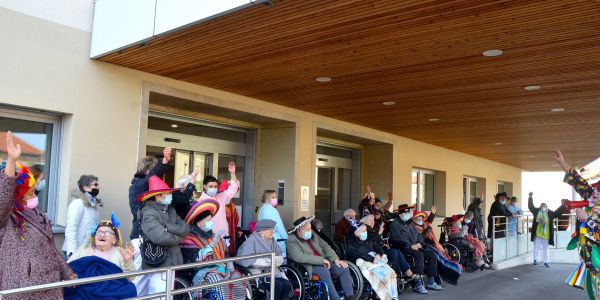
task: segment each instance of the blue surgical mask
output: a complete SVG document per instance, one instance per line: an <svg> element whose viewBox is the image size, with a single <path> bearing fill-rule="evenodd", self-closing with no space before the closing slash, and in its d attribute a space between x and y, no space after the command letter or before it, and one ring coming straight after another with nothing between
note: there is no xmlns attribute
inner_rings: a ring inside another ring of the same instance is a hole
<svg viewBox="0 0 600 300"><path fill-rule="evenodd" d="M216 188L207 188L206 192L210 197L214 197L217 193L218 189Z"/></svg>
<svg viewBox="0 0 600 300"><path fill-rule="evenodd" d="M45 187L46 184L45 179L40 181L36 190L38 191L42 191Z"/></svg>
<svg viewBox="0 0 600 300"><path fill-rule="evenodd" d="M308 232L304 232L303 236L304 240L310 240L312 237L312 231L306 231Z"/></svg>
<svg viewBox="0 0 600 300"><path fill-rule="evenodd" d="M503 206L504 204L505 206L506 202L505 200L501 200L500 202Z"/></svg>
<svg viewBox="0 0 600 300"><path fill-rule="evenodd" d="M470 219L466 219L465 218L464 223L467 224L471 223L471 220Z"/></svg>
<svg viewBox="0 0 600 300"><path fill-rule="evenodd" d="M213 226L213 221L212 220L205 223L205 227L201 228L203 231L207 232L212 230Z"/></svg>
<svg viewBox="0 0 600 300"><path fill-rule="evenodd" d="M420 226L423 226L423 221L421 220L417 221L414 223Z"/></svg>
<svg viewBox="0 0 600 300"><path fill-rule="evenodd" d="M166 195L164 199L163 198L162 203L166 205L170 205L172 201L172 194L167 194L169 195Z"/></svg>
<svg viewBox="0 0 600 300"><path fill-rule="evenodd" d="M362 232L359 234L359 238L362 242L363 241L367 240L368 235L367 232Z"/></svg>
<svg viewBox="0 0 600 300"><path fill-rule="evenodd" d="M406 221L411 220L409 219L413 216L409 213L407 214L402 214L402 220L406 222Z"/></svg>

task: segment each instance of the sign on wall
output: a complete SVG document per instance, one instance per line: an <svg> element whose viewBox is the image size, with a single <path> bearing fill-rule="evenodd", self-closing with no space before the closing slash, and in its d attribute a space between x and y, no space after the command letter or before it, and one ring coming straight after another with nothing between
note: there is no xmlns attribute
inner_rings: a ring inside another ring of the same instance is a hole
<svg viewBox="0 0 600 300"><path fill-rule="evenodd" d="M283 205L284 203L284 196L285 180L281 179L279 180L278 181L278 188L277 192L278 196L278 205Z"/></svg>
<svg viewBox="0 0 600 300"><path fill-rule="evenodd" d="M301 194L300 192L301 198L301 203L300 207L301 211L309 211L309 186L301 186Z"/></svg>

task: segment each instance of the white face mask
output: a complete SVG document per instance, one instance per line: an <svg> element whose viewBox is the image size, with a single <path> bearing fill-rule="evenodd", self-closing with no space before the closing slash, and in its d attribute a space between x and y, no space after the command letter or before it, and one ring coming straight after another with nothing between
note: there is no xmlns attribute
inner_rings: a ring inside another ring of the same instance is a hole
<svg viewBox="0 0 600 300"><path fill-rule="evenodd" d="M217 193L218 189L216 188L207 188L206 194L207 193L210 197L214 197Z"/></svg>
<svg viewBox="0 0 600 300"><path fill-rule="evenodd" d="M468 224L472 221L469 219L465 219L464 222L466 224Z"/></svg>

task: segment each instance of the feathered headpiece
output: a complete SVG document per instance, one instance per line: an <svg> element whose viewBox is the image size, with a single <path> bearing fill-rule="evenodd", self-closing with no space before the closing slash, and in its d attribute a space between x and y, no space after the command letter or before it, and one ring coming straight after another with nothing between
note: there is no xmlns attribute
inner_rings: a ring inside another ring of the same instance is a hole
<svg viewBox="0 0 600 300"><path fill-rule="evenodd" d="M19 236L21 240L24 240L25 232L26 231L24 223L25 221L23 217L20 213L24 210L24 203L23 198L26 193L34 186L35 180L32 174L27 167L17 162L16 166L18 171L16 184L15 191L15 197L12 208L12 213L16 222L16 232ZM4 161L0 167L0 172L4 169L6 165Z"/></svg>
<svg viewBox="0 0 600 300"><path fill-rule="evenodd" d="M121 234L119 229L120 225L120 223L116 216L116 215L113 211L111 214L111 219L110 221L106 220L101 221L98 225L94 225L90 230L90 243L93 243L98 228L101 227L109 227L114 232L116 240L116 246L117 246L121 247L122 245Z"/></svg>

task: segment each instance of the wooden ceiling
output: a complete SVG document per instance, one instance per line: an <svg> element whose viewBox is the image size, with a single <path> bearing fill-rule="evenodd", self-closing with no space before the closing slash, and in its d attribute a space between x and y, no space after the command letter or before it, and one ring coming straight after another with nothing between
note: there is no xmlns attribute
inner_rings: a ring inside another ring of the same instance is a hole
<svg viewBox="0 0 600 300"><path fill-rule="evenodd" d="M100 58L101 61L240 94L358 124L530 170L558 170L550 151L559 146L570 163L582 166L600 156L600 2L592 0L438 1L300 0L278 0L269 8L259 5L204 23L198 24ZM505 53L498 57L484 57L482 51L499 48ZM332 82L320 83L314 79L320 76L332 77ZM528 92L523 87L538 84L541 90ZM392 106L381 105L386 101L397 102ZM561 107L565 112L550 112Z"/></svg>

